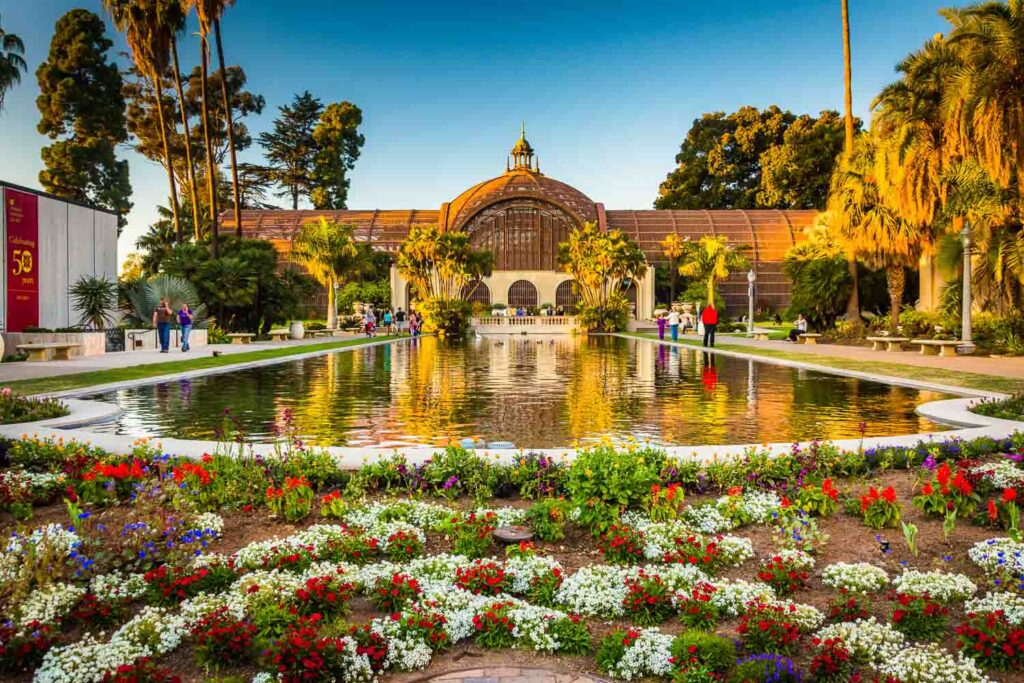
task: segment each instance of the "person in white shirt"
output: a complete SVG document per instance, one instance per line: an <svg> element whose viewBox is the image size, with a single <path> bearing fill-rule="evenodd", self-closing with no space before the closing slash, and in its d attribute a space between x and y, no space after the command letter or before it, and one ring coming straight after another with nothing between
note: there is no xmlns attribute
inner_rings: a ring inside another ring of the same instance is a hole
<svg viewBox="0 0 1024 683"><path fill-rule="evenodd" d="M678 336L680 321L679 313L673 309L668 316L668 323L670 330L671 341L678 341Z"/></svg>
<svg viewBox="0 0 1024 683"><path fill-rule="evenodd" d="M808 332L808 322L802 313L797 316L794 328L789 331L788 341L797 342L800 335Z"/></svg>

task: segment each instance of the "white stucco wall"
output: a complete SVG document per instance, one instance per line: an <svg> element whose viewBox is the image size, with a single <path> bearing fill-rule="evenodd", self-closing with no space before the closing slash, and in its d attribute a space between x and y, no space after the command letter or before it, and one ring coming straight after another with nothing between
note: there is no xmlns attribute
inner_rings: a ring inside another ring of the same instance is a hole
<svg viewBox="0 0 1024 683"><path fill-rule="evenodd" d="M41 196L38 200L40 273L39 292L39 323L41 327L53 329L70 326L69 313L67 302L68 275L68 203Z"/></svg>
<svg viewBox="0 0 1024 683"><path fill-rule="evenodd" d="M97 276L103 276L113 280L117 280L117 217L111 214L94 210L94 239L95 243L94 256L94 271Z"/></svg>
<svg viewBox="0 0 1024 683"><path fill-rule="evenodd" d="M69 285L74 284L81 276L93 274L95 254L95 237L94 212L89 209L74 205L68 205L68 237L67 241L68 257L67 275ZM69 297L65 295L69 318L72 324L78 321L80 313L73 305Z"/></svg>

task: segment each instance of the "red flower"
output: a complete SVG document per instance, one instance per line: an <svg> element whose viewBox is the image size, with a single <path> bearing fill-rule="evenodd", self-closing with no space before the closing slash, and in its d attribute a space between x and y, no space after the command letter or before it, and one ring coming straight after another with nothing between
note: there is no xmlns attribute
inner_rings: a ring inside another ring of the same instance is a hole
<svg viewBox="0 0 1024 683"><path fill-rule="evenodd" d="M987 515L990 521L995 522L998 520L998 510L995 501L989 499L987 505Z"/></svg>
<svg viewBox="0 0 1024 683"><path fill-rule="evenodd" d="M1003 490L1002 497L1003 502L1012 502L1016 501L1017 497L1017 490L1014 488L1008 488Z"/></svg>
<svg viewBox="0 0 1024 683"><path fill-rule="evenodd" d="M889 486L883 491L881 495L883 500L889 503L896 503L897 497L893 487Z"/></svg>

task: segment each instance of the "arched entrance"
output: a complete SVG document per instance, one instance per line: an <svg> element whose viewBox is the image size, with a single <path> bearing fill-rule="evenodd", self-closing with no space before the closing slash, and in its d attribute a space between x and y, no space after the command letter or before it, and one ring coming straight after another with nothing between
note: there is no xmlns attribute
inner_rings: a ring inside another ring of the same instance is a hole
<svg viewBox="0 0 1024 683"><path fill-rule="evenodd" d="M524 280L518 280L509 287L508 294L508 305L511 307L536 307L538 304L538 293L536 288L531 281Z"/></svg>
<svg viewBox="0 0 1024 683"><path fill-rule="evenodd" d="M581 299L581 295L578 286L575 280L570 279L562 282L556 287L555 302L556 308L561 307L567 315L575 315Z"/></svg>
<svg viewBox="0 0 1024 683"><path fill-rule="evenodd" d="M491 294L487 285L479 280L475 280L463 285L461 292L461 298L471 304L476 303L487 305L491 304Z"/></svg>
<svg viewBox="0 0 1024 683"><path fill-rule="evenodd" d="M638 287L635 281L631 281L628 285L624 285L622 292L631 306L631 314L633 318L637 318Z"/></svg>

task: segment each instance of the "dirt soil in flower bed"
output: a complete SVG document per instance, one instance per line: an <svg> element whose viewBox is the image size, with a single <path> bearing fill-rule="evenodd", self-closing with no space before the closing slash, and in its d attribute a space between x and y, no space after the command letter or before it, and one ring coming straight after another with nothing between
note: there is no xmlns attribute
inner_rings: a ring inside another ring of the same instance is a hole
<svg viewBox="0 0 1024 683"><path fill-rule="evenodd" d="M860 518L838 511L829 518L819 520L819 526L830 538L818 551L808 588L797 592L790 599L810 604L827 613L828 603L837 593L820 582L821 568L837 562L871 562L885 567L891 578L901 573L902 564L925 571L935 569L966 574L978 584L980 596L991 583L967 557L967 550L974 544L1002 533L960 521L948 542L944 538L941 519L923 515L909 503L914 494L915 475L898 470L869 480L847 479L835 482L844 495L859 496L871 484L881 487L894 486L903 507L903 520L918 525L918 557L909 552L900 529L888 529L878 532L865 526ZM452 671L507 666L542 668L601 677L593 657L558 656L518 650L488 651L467 640L436 656L425 671L386 675L386 680L410 683ZM290 535L303 528L330 521L313 514L301 524L288 524L272 518L264 508L253 511L227 510L219 512L225 520L223 538L212 544L210 550L227 555L254 541ZM571 524L566 526L566 538L560 543L536 543L541 551L559 561L568 573L588 565L604 563L597 541L587 532ZM738 568L728 568L713 574L717 577L756 580L758 560L778 549L769 528L752 524L729 533L752 539L756 557ZM159 661L188 683L211 680L194 662L192 649L187 644ZM347 622L362 625L383 614L375 609L365 597L354 596ZM34 528L52 522L67 523L64 506L55 504L37 508L27 526ZM618 626L629 627L629 621L586 619L594 644ZM123 506L95 512L99 521L109 524L127 521L132 508ZM440 534L427 533L427 554L451 552L452 542ZM883 595L875 595L872 612L880 621L890 621L892 605ZM963 617L961 604L950 609L950 633L942 644L955 653L952 629ZM715 630L718 634L737 639L738 618L721 622ZM255 665L220 672L219 676L236 676L246 681L260 669ZM0 533L6 535L25 524L17 524L8 513L0 513ZM1010 673L987 672L993 680L1024 683L1024 672ZM809 663L809 636L794 659L805 672ZM496 498L490 504L494 506L529 507L533 501ZM685 630L678 621L669 620L659 627L663 632L675 634ZM714 499L715 495L688 496L687 502L694 505ZM32 680L30 674L3 679L20 683ZM890 552L883 553L877 535L889 542ZM81 636L82 626L66 633L73 640ZM469 500L456 501L455 506L469 508L476 506Z"/></svg>

